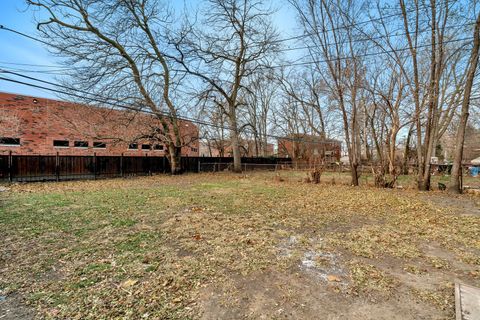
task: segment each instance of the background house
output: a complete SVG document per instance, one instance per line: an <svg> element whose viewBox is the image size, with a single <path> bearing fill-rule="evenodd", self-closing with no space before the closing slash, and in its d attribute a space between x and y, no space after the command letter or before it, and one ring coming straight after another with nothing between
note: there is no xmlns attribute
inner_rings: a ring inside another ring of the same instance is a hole
<svg viewBox="0 0 480 320"><path fill-rule="evenodd" d="M465 133L465 138L463 154L463 161L469 162L473 159L480 157L480 129L477 128L471 125L467 125ZM456 138L455 133L446 133L441 139L439 144L436 150L436 155L442 160L448 161L452 161L454 157L455 143Z"/></svg>
<svg viewBox="0 0 480 320"><path fill-rule="evenodd" d="M152 115L144 113L96 107L49 99L31 97L7 93L0 93L0 154L12 152L13 154L30 155L34 154L49 155L58 153L62 155L91 155L95 152L98 156L107 155L146 156L144 154L163 156L166 152L166 148L161 139L162 134L160 120ZM198 127L188 121L180 121L180 130L184 146L182 150L182 156L198 156Z"/></svg>
<svg viewBox="0 0 480 320"><path fill-rule="evenodd" d="M278 157L289 157L300 162L312 163L316 162L321 163L331 163L340 161L341 153L341 142L337 140L331 139L325 137L303 134L296 134L278 139Z"/></svg>

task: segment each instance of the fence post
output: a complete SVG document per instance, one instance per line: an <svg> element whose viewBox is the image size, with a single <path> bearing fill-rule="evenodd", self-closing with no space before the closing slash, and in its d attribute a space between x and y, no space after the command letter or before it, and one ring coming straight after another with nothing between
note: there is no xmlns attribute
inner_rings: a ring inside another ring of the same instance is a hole
<svg viewBox="0 0 480 320"><path fill-rule="evenodd" d="M96 153L95 151L93 156L94 164L94 180L96 180L97 172L97 160Z"/></svg>
<svg viewBox="0 0 480 320"><path fill-rule="evenodd" d="M145 157L147 161L148 176L149 174L149 176L153 175L151 173L151 166L150 159L148 157L148 153L145 153Z"/></svg>
<svg viewBox="0 0 480 320"><path fill-rule="evenodd" d="M461 162L460 169L460 193L463 193L463 166Z"/></svg>
<svg viewBox="0 0 480 320"><path fill-rule="evenodd" d="M58 183L59 179L59 152L56 152L56 159L55 170L56 180Z"/></svg>
<svg viewBox="0 0 480 320"><path fill-rule="evenodd" d="M200 158L197 158L197 168L198 166L197 172L200 173L201 166L200 163Z"/></svg>
<svg viewBox="0 0 480 320"><path fill-rule="evenodd" d="M12 152L10 149L9 153L8 162L9 178L9 182L12 182L13 180L13 161Z"/></svg>
<svg viewBox="0 0 480 320"><path fill-rule="evenodd" d="M120 162L120 173L121 177L124 177L123 166L123 159L124 155L125 154L121 153Z"/></svg>

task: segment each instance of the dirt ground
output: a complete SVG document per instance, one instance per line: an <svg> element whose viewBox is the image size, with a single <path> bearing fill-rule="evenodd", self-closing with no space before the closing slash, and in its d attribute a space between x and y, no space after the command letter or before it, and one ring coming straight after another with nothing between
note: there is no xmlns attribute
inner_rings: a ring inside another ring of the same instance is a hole
<svg viewBox="0 0 480 320"><path fill-rule="evenodd" d="M177 177L160 176L128 179L11 185L0 197L0 319L345 319L454 319L454 281L459 280L476 286L480 286L480 209L478 196L468 195L454 196L439 192L426 193L409 190L384 190L365 186L356 188L334 182L327 176L319 185L303 183L296 172L237 174L191 174Z"/></svg>

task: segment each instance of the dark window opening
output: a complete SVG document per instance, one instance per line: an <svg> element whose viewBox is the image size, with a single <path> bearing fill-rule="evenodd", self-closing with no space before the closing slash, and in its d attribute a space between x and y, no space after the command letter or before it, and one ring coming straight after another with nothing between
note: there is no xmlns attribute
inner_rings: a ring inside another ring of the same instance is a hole
<svg viewBox="0 0 480 320"><path fill-rule="evenodd" d="M67 140L54 140L53 142L53 146L56 147L69 147L69 141Z"/></svg>
<svg viewBox="0 0 480 320"><path fill-rule="evenodd" d="M2 145L19 146L20 144L20 140L19 138L7 137L0 137L0 144Z"/></svg>
<svg viewBox="0 0 480 320"><path fill-rule="evenodd" d="M141 148L143 149L141 150L150 150L151 148L152 147L148 144L142 144Z"/></svg>
<svg viewBox="0 0 480 320"><path fill-rule="evenodd" d="M154 146L154 150L163 150L164 148L164 146L159 144L158 144Z"/></svg>
<svg viewBox="0 0 480 320"><path fill-rule="evenodd" d="M131 143L130 145L129 143L128 149L138 149L138 144L136 143Z"/></svg>
<svg viewBox="0 0 480 320"><path fill-rule="evenodd" d="M197 150L196 148L191 147L191 151L194 152L198 151Z"/></svg>
<svg viewBox="0 0 480 320"><path fill-rule="evenodd" d="M106 143L102 142L100 142L96 141L98 142L93 142L93 147L96 148L106 148Z"/></svg>
<svg viewBox="0 0 480 320"><path fill-rule="evenodd" d="M81 148L88 148L88 142L86 141L74 141L74 147Z"/></svg>

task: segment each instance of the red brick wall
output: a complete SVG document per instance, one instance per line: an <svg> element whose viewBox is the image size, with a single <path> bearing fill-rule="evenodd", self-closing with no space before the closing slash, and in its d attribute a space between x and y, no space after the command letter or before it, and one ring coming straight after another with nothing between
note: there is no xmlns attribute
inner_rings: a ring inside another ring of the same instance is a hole
<svg viewBox="0 0 480 320"><path fill-rule="evenodd" d="M161 127L160 122L151 115L82 105L48 99L25 96L7 93L0 93L0 137L20 138L20 146L12 146L0 145L0 154L12 153L25 155L36 154L49 155L58 153L62 155L91 155L95 152L99 155L111 155L144 156L147 152L148 156L161 156L165 154L165 150L141 150L141 144L160 144L158 140L145 138L151 135L154 129ZM181 136L186 146L182 148L182 156L198 156L199 152L198 129L193 123L186 121L180 121ZM69 147L53 147L53 140L69 140ZM80 148L74 147L74 141L88 141L89 148ZM93 141L103 142L107 145L105 149L93 148ZM133 142L138 143L138 150L129 150L128 145Z"/></svg>
<svg viewBox="0 0 480 320"><path fill-rule="evenodd" d="M341 144L339 141L328 139L323 139L319 137L305 136L296 136L292 138L282 138L278 139L278 157L287 157L309 161L316 157L323 159L323 152L333 151L332 159L338 162L341 156ZM315 148L317 152L315 154Z"/></svg>

